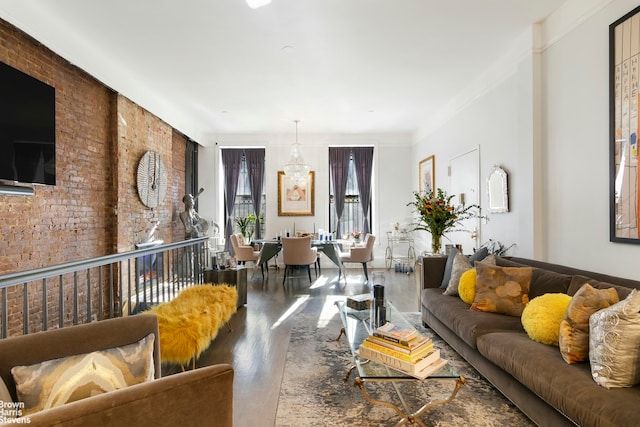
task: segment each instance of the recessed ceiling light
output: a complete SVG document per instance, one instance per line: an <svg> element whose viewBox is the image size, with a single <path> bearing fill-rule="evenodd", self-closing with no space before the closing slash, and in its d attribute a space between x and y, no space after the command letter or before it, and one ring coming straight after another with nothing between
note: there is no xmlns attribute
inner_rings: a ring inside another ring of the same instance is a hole
<svg viewBox="0 0 640 427"><path fill-rule="evenodd" d="M246 0L247 3L250 8L255 9L266 5L272 2L270 1L272 0Z"/></svg>
<svg viewBox="0 0 640 427"><path fill-rule="evenodd" d="M294 49L294 47L289 45L286 45L282 47L282 52L286 54L289 54L293 53Z"/></svg>

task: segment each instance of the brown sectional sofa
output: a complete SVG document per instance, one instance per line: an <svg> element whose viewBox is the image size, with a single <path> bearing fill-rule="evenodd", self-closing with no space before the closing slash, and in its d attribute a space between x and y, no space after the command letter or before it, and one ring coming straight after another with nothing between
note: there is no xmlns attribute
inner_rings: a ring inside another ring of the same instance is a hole
<svg viewBox="0 0 640 427"><path fill-rule="evenodd" d="M445 269L447 256L422 257L422 290L421 299L423 323L437 333L536 424L553 427L567 425L576 425L587 427L635 426L639 424L638 405L640 401L640 386L608 390L598 385L592 378L589 363L567 364L562 358L558 347L541 344L530 339L524 330L519 318L499 314L474 311L458 297L443 295L444 289L440 288ZM548 292L561 292L573 295L578 289L577 284L583 280L573 280L575 276L582 276L597 287L615 287L621 299L625 298L632 288L640 289L640 282L523 258L497 258L497 266L530 266L535 268L531 282L529 299Z"/></svg>
<svg viewBox="0 0 640 427"><path fill-rule="evenodd" d="M15 402L16 398L15 384L11 374L11 367L18 365L27 365L62 357L131 344L152 333L156 335L154 355L155 380L80 400L30 415L29 420L31 426L120 426L124 425L141 426L183 425L196 426L233 426L233 370L230 365L220 364L160 378L160 360L157 316L150 314L139 314L132 316L108 320L0 340L0 374Z"/></svg>

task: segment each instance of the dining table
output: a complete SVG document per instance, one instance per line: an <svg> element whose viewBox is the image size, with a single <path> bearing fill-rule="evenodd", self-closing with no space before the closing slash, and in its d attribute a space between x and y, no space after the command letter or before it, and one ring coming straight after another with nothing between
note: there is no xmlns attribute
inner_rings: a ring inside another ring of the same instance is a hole
<svg viewBox="0 0 640 427"><path fill-rule="evenodd" d="M311 240L311 246L316 248L331 260L340 270L342 276L344 276L346 281L346 273L340 257L340 247L338 242L334 240ZM278 254L282 249L282 244L281 240L273 239L260 239L252 242L261 246L260 255L256 263L257 266L268 266L268 262Z"/></svg>

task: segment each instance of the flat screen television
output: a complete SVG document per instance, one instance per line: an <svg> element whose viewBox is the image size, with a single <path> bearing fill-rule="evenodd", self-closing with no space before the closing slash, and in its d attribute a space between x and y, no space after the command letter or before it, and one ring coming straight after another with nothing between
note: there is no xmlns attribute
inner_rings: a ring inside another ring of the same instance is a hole
<svg viewBox="0 0 640 427"><path fill-rule="evenodd" d="M48 85L18 70L0 62L0 181L9 181L23 183L56 184L55 129L55 89Z"/></svg>

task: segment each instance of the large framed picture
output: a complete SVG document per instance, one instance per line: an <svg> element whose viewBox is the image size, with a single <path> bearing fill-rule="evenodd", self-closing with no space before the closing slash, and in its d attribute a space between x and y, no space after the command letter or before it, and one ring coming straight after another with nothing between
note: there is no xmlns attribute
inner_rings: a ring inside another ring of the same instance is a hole
<svg viewBox="0 0 640 427"><path fill-rule="evenodd" d="M314 200L315 196L314 191L315 175L315 171L310 171L307 177L298 180L286 175L283 171L278 171L278 216L314 216Z"/></svg>
<svg viewBox="0 0 640 427"><path fill-rule="evenodd" d="M434 155L432 155L420 161L419 166L419 192L426 192L431 191L435 189L435 159Z"/></svg>
<svg viewBox="0 0 640 427"><path fill-rule="evenodd" d="M639 128L638 113L638 99L640 75L640 6L611 24L609 28L609 42L610 102L609 121L610 125L609 160L610 241L628 243L640 244L640 231L638 223L640 212L639 197L638 148L638 134Z"/></svg>

